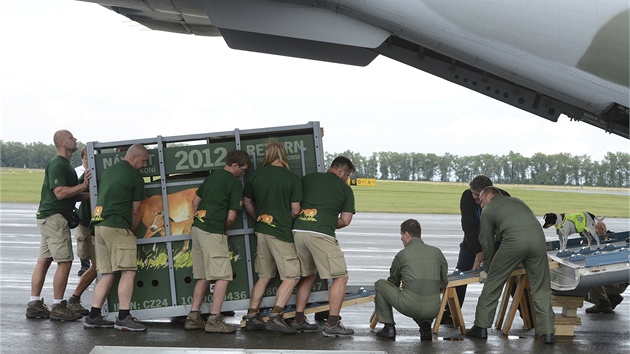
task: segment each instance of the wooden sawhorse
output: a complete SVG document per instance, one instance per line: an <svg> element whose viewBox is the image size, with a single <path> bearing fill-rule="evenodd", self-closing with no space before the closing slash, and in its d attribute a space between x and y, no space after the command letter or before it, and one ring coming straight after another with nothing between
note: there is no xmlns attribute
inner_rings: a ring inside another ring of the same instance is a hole
<svg viewBox="0 0 630 354"><path fill-rule="evenodd" d="M495 323L495 327L501 330L503 334L508 335L517 311L518 307L521 306L521 313L524 329L530 329L535 328L536 324L534 313L534 303L530 292L529 283L525 273L524 269L516 269L511 275L505 286L498 315ZM582 297L570 296L563 296L551 294L551 303L552 307L562 307L562 314L555 314L554 326L555 336L574 336L574 327L581 324L581 318L577 316L577 308L582 308L584 299ZM556 262L550 262L550 269L558 268L560 265ZM508 310L508 306L510 299L510 295L515 286L516 289Z"/></svg>
<svg viewBox="0 0 630 354"><path fill-rule="evenodd" d="M520 305L521 311L521 315L525 329L530 329L535 327L535 319L533 315L534 308L527 278L524 269L521 268L514 271L510 276L505 285L498 314L495 323L495 327L501 330L503 334L507 335L510 330L517 311ZM514 293L511 304L509 307L509 311L507 311L513 289Z"/></svg>
<svg viewBox="0 0 630 354"><path fill-rule="evenodd" d="M523 296L527 287L525 272L524 268L516 268L510 275L506 284L501 303L501 311L498 320L501 324L496 325L500 329L502 325L507 327L507 334L512 323L514 315L520 305L525 313L530 314L533 307L526 303L526 299L531 299L531 295ZM461 333L465 335L466 329L458 299L455 287L468 284L479 282L479 272L470 272L465 278L455 277L449 277L449 282L444 292L438 315L433 328L433 333L437 335L440 324L447 302L453 321L454 328L460 328ZM512 290L515 285L517 286L514 298L518 300L510 310L510 314L513 314L511 318L503 325L503 319ZM526 325L533 329L533 316L530 316ZM558 263L552 262L549 267L558 267ZM521 285L520 290L518 285Z"/></svg>
<svg viewBox="0 0 630 354"><path fill-rule="evenodd" d="M460 279L453 277L455 279L450 280L443 294L439 312L434 324L433 331L434 335L438 333L439 327L447 304L448 304L452 319L454 328L460 328L461 333L465 335L466 329L457 294L455 288L458 286L479 282L479 272L472 272L468 277Z"/></svg>

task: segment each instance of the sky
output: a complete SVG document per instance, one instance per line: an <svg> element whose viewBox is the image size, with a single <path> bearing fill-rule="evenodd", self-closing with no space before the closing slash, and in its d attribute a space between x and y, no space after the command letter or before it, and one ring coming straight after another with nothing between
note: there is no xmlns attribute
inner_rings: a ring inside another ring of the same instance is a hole
<svg viewBox="0 0 630 354"><path fill-rule="evenodd" d="M609 152L630 152L630 141L584 123L574 122L563 116L553 123L385 57L379 57L365 68L241 51L229 49L221 37L201 37L152 31L96 4L67 0L30 0L26 1L2 1L0 6L3 54L0 58L2 94L0 140L52 144L53 133L59 129L69 129L80 142L98 141L105 142L234 130L273 127L319 121L324 130L324 150L332 154L350 150L367 156L380 151L431 153L464 156L483 154L504 155L512 151L528 157L535 153L585 155L599 161ZM482 133L487 126L493 126L493 134Z"/></svg>

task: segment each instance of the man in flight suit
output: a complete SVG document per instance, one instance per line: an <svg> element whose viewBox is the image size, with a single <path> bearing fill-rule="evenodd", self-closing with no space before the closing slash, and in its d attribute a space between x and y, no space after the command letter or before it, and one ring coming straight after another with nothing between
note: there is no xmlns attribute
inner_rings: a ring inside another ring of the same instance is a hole
<svg viewBox="0 0 630 354"><path fill-rule="evenodd" d="M409 219L401 224L401 238L404 248L395 256L390 269L390 276L387 280L381 279L375 283L376 294L375 298L377 319L384 324L383 329L377 332L377 336L387 338L395 338L396 334L392 306L401 313L412 318L419 324L421 340L432 340L431 322L438 315L441 300L440 293L448 284L447 274L448 270L448 264L441 250L435 247L427 245L421 239L421 226L417 220Z"/></svg>
<svg viewBox="0 0 630 354"><path fill-rule="evenodd" d="M522 262L529 281L534 302L536 325L536 334L543 337L545 344L554 344L554 324L555 316L551 306L551 297L550 274L544 234L539 222L533 212L524 202L519 199L502 195L496 187L487 187L482 190L480 197L482 209L479 240L483 249L485 268L487 272L487 278L476 307L474 326L467 331L466 336L487 339L487 328L491 326L494 318L498 301L505 283L514 269ZM495 235L500 246L495 252Z"/></svg>

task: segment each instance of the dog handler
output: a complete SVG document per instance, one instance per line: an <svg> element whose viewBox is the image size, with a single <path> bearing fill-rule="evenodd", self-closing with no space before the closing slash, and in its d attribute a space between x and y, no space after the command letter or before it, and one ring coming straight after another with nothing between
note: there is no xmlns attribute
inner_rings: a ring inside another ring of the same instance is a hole
<svg viewBox="0 0 630 354"><path fill-rule="evenodd" d="M492 324L501 292L512 271L522 262L529 280L534 303L537 335L543 337L545 344L554 344L554 325L555 315L551 306L551 297L550 274L544 234L536 217L530 208L520 199L504 196L495 187L486 187L480 195L482 209L480 235L479 239L484 253L484 262L486 266L487 278L476 307L474 326L466 331L466 335L472 337L487 338L487 330ZM494 242L495 234L500 244L495 255Z"/></svg>

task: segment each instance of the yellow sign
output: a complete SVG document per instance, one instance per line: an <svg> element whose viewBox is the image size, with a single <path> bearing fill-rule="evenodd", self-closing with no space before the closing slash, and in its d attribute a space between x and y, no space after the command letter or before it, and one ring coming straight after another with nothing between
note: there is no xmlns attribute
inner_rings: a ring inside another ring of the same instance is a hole
<svg viewBox="0 0 630 354"><path fill-rule="evenodd" d="M348 184L354 186L361 186L374 187L376 184L376 178L359 178L355 179L348 179Z"/></svg>

